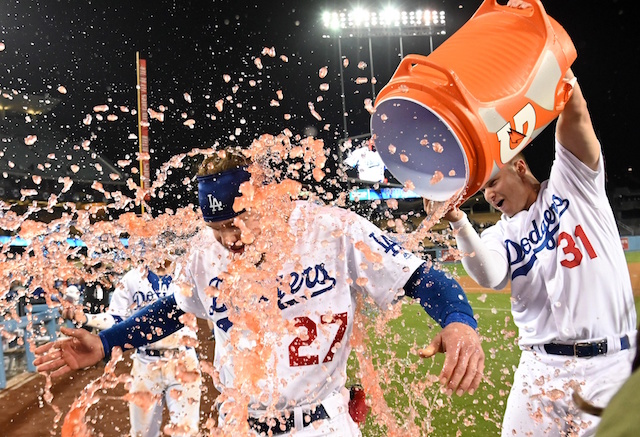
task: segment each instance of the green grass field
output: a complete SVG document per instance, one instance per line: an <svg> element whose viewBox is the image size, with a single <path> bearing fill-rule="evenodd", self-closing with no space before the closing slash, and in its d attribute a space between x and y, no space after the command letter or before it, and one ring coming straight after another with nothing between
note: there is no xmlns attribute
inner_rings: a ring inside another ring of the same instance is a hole
<svg viewBox="0 0 640 437"><path fill-rule="evenodd" d="M636 262L640 262L640 251L635 251L631 252L625 252L625 256L626 258L628 263Z"/></svg>
<svg viewBox="0 0 640 437"><path fill-rule="evenodd" d="M416 355L415 350L426 345L440 328L427 316L418 304L404 305L402 316L388 323L388 333L384 336L372 335L372 353L375 366L381 374L382 386L386 401L393 412L398 428L396 435L464 436L469 435L486 436L499 435L499 427L513 375L519 356L519 351L514 343L516 329L511 319L508 294L473 294L468 297L478 315L486 358L485 380L473 396L448 396L439 392L440 386L436 378L442 366L443 355L432 359L421 359ZM363 430L363 436L385 436L395 434L374 421L371 414ZM355 373L355 361L350 364L351 371ZM362 377L371 378L371 374Z"/></svg>
<svg viewBox="0 0 640 437"><path fill-rule="evenodd" d="M427 316L418 304L404 304L402 316L388 322L385 332L372 331L369 336L371 343L371 359L378 373L385 399L391 411L389 420L379 413L376 421L371 414L362 430L364 436L411 435L427 435L436 437L465 436L496 436L500 434L499 428L520 352L514 342L518 332L511 318L509 296L507 293L469 294L469 300L479 318L479 327L486 356L485 379L475 394L449 397L439 392L439 384L436 378L442 366L443 357L423 360L416 355L416 349L425 346L440 328ZM349 365L350 379L354 382L362 378L369 380L376 377L371 372L355 377L358 367L354 358ZM446 267L457 275L464 275L461 265L451 264ZM633 252L627 255L628 262L640 262L640 252ZM636 298L636 309L640 311L640 299ZM380 423L393 423L388 429Z"/></svg>

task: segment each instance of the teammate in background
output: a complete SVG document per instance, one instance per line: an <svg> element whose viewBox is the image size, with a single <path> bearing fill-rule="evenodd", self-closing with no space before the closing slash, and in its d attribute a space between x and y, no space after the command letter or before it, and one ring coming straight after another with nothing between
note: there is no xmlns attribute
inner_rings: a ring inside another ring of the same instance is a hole
<svg viewBox="0 0 640 437"><path fill-rule="evenodd" d="M115 273L111 271L108 267L100 262L89 267L87 272L90 279L84 285L84 305L85 311L91 314L96 314L105 312L109 305L110 299L115 287L118 278L114 277Z"/></svg>
<svg viewBox="0 0 640 437"><path fill-rule="evenodd" d="M573 93L557 121L555 156L549 179L541 183L534 177L521 154L505 165L483 186L484 198L503 215L499 222L483 231L480 238L463 212L455 208L444 215L455 231L458 248L469 255L461 260L468 274L482 286L501 290L511 279L511 302L514 321L518 328L521 357L508 400L502 428L502 436L593 436L599 419L577 409L571 399L573 390L579 390L585 399L596 405L605 405L629 375L636 340L636 314L630 278L615 219L606 195L604 161L582 91L570 69L565 77L568 86L573 85ZM430 212L430 203L425 199L425 209Z"/></svg>
<svg viewBox="0 0 640 437"><path fill-rule="evenodd" d="M95 363L107 356L113 347L137 347L173 332L182 325L177 318L185 312L214 321L216 385L219 390L219 425L230 435L295 435L300 437L325 435L360 436L360 431L348 412L349 393L345 388L347 362L358 296L371 298L384 310L403 295L419 299L423 307L444 328L420 354L425 357L447 351L440 381L449 394L476 391L483 374L484 357L471 308L460 286L443 272L430 268L421 260L401 247L367 220L347 210L319 205L308 201L291 201L288 195L274 195L270 185L261 186L247 170L248 162L243 155L230 149L205 159L199 170L198 183L200 206L207 226L194 238L190 261L184 273L194 292L178 292L159 301L125 321L95 336L83 330L63 330L73 339L48 344L36 350L38 371L49 372L54 376ZM235 209L247 197L239 195L241 185L245 194L249 180L255 184L254 198L265 196L265 205L274 206L268 215L257 208ZM272 268L279 260L283 263L276 277ZM270 283L277 287L263 287Z"/></svg>
<svg viewBox="0 0 640 437"><path fill-rule="evenodd" d="M131 437L156 437L160 435L162 421L163 405L166 404L169 414L172 431L171 435L180 436L193 436L198 434L201 390L201 379L196 351L190 344L197 340L196 332L189 327L184 327L173 334L146 346L140 346L132 356L133 364L131 373L132 379L129 389L130 394L150 393L154 399L150 406L139 406L134 399L129 401ZM164 264L152 270L141 265L131 270L123 276L112 296L107 312L100 314L85 313L81 306L64 308L62 316L74 320L84 326L101 330L107 329L129 316L134 312L164 297L174 294L178 288L173 279L179 272L173 260L167 259Z"/></svg>
<svg viewBox="0 0 640 437"><path fill-rule="evenodd" d="M371 141L368 145L359 147L350 152L344 162L348 167L357 168L358 174L358 178L365 181L376 182L385 182L385 164Z"/></svg>

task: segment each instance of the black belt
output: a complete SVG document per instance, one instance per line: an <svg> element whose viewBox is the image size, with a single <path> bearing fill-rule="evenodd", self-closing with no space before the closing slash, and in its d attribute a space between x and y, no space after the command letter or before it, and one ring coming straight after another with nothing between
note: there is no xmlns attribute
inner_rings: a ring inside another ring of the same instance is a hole
<svg viewBox="0 0 640 437"><path fill-rule="evenodd" d="M275 435L288 433L295 428L294 415L293 411L291 411L289 417L273 418L266 418L268 419L249 417L248 420L251 429L261 435ZM321 403L315 409L315 410L303 413L303 426L305 427L314 422L320 420L327 419L330 417Z"/></svg>
<svg viewBox="0 0 640 437"><path fill-rule="evenodd" d="M172 354L181 352L183 349L177 348L175 348L171 349L152 349L138 350L149 356L158 357L164 357L166 353L167 354ZM188 346L186 349L190 349Z"/></svg>
<svg viewBox="0 0 640 437"><path fill-rule="evenodd" d="M595 342L581 342L573 344L561 344L551 343L543 345L544 350L549 354L557 355L581 357L591 357L606 354L608 350L607 339ZM626 335L620 338L621 350L625 350L630 348L629 337Z"/></svg>

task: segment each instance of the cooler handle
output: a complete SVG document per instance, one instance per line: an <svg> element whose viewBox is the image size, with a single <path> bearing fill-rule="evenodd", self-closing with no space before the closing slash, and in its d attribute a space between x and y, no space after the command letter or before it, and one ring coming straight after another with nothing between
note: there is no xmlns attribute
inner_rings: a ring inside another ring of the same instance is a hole
<svg viewBox="0 0 640 437"><path fill-rule="evenodd" d="M562 79L559 84L556 92L555 111L562 111L573 93L577 78L573 77L572 79L568 80Z"/></svg>
<svg viewBox="0 0 640 437"><path fill-rule="evenodd" d="M524 9L516 8L498 4L496 0L485 0L474 14L473 17L484 14L494 12L506 12L519 15L527 18L531 18L537 21L537 25L546 30L546 37L553 35L556 40L554 44L558 44L570 65L576 57L576 50L569 36L563 28L547 14L540 0L525 0L533 7Z"/></svg>
<svg viewBox="0 0 640 437"><path fill-rule="evenodd" d="M447 89L448 93L453 90L457 95L461 99L469 106L471 106L468 97L470 94L463 85L457 74L453 71L431 61L427 57L420 55L408 54L401 62L396 72L408 77L413 74L420 74L419 70L414 70L413 66L418 65L431 68L444 75L450 86Z"/></svg>
<svg viewBox="0 0 640 437"><path fill-rule="evenodd" d="M540 0L526 0L533 7L524 9L516 8L498 4L496 0L485 0L474 14L472 18L484 14L494 12L507 12L517 14L526 17L530 17L539 22L539 25L543 26L547 31L552 30L551 25L545 10Z"/></svg>

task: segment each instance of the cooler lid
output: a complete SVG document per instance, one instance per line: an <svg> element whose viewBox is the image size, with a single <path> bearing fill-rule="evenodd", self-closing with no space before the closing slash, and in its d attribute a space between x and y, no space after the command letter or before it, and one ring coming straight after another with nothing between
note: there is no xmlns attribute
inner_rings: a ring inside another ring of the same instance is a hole
<svg viewBox="0 0 640 437"><path fill-rule="evenodd" d="M407 181L411 181L414 187L408 187L420 196L436 201L446 201L466 188L469 175L469 166L466 154L457 136L448 124L436 113L425 105L412 99L392 97L384 100L376 106L376 110L371 119L371 132L374 139L376 148L387 168L396 179L407 187Z"/></svg>

